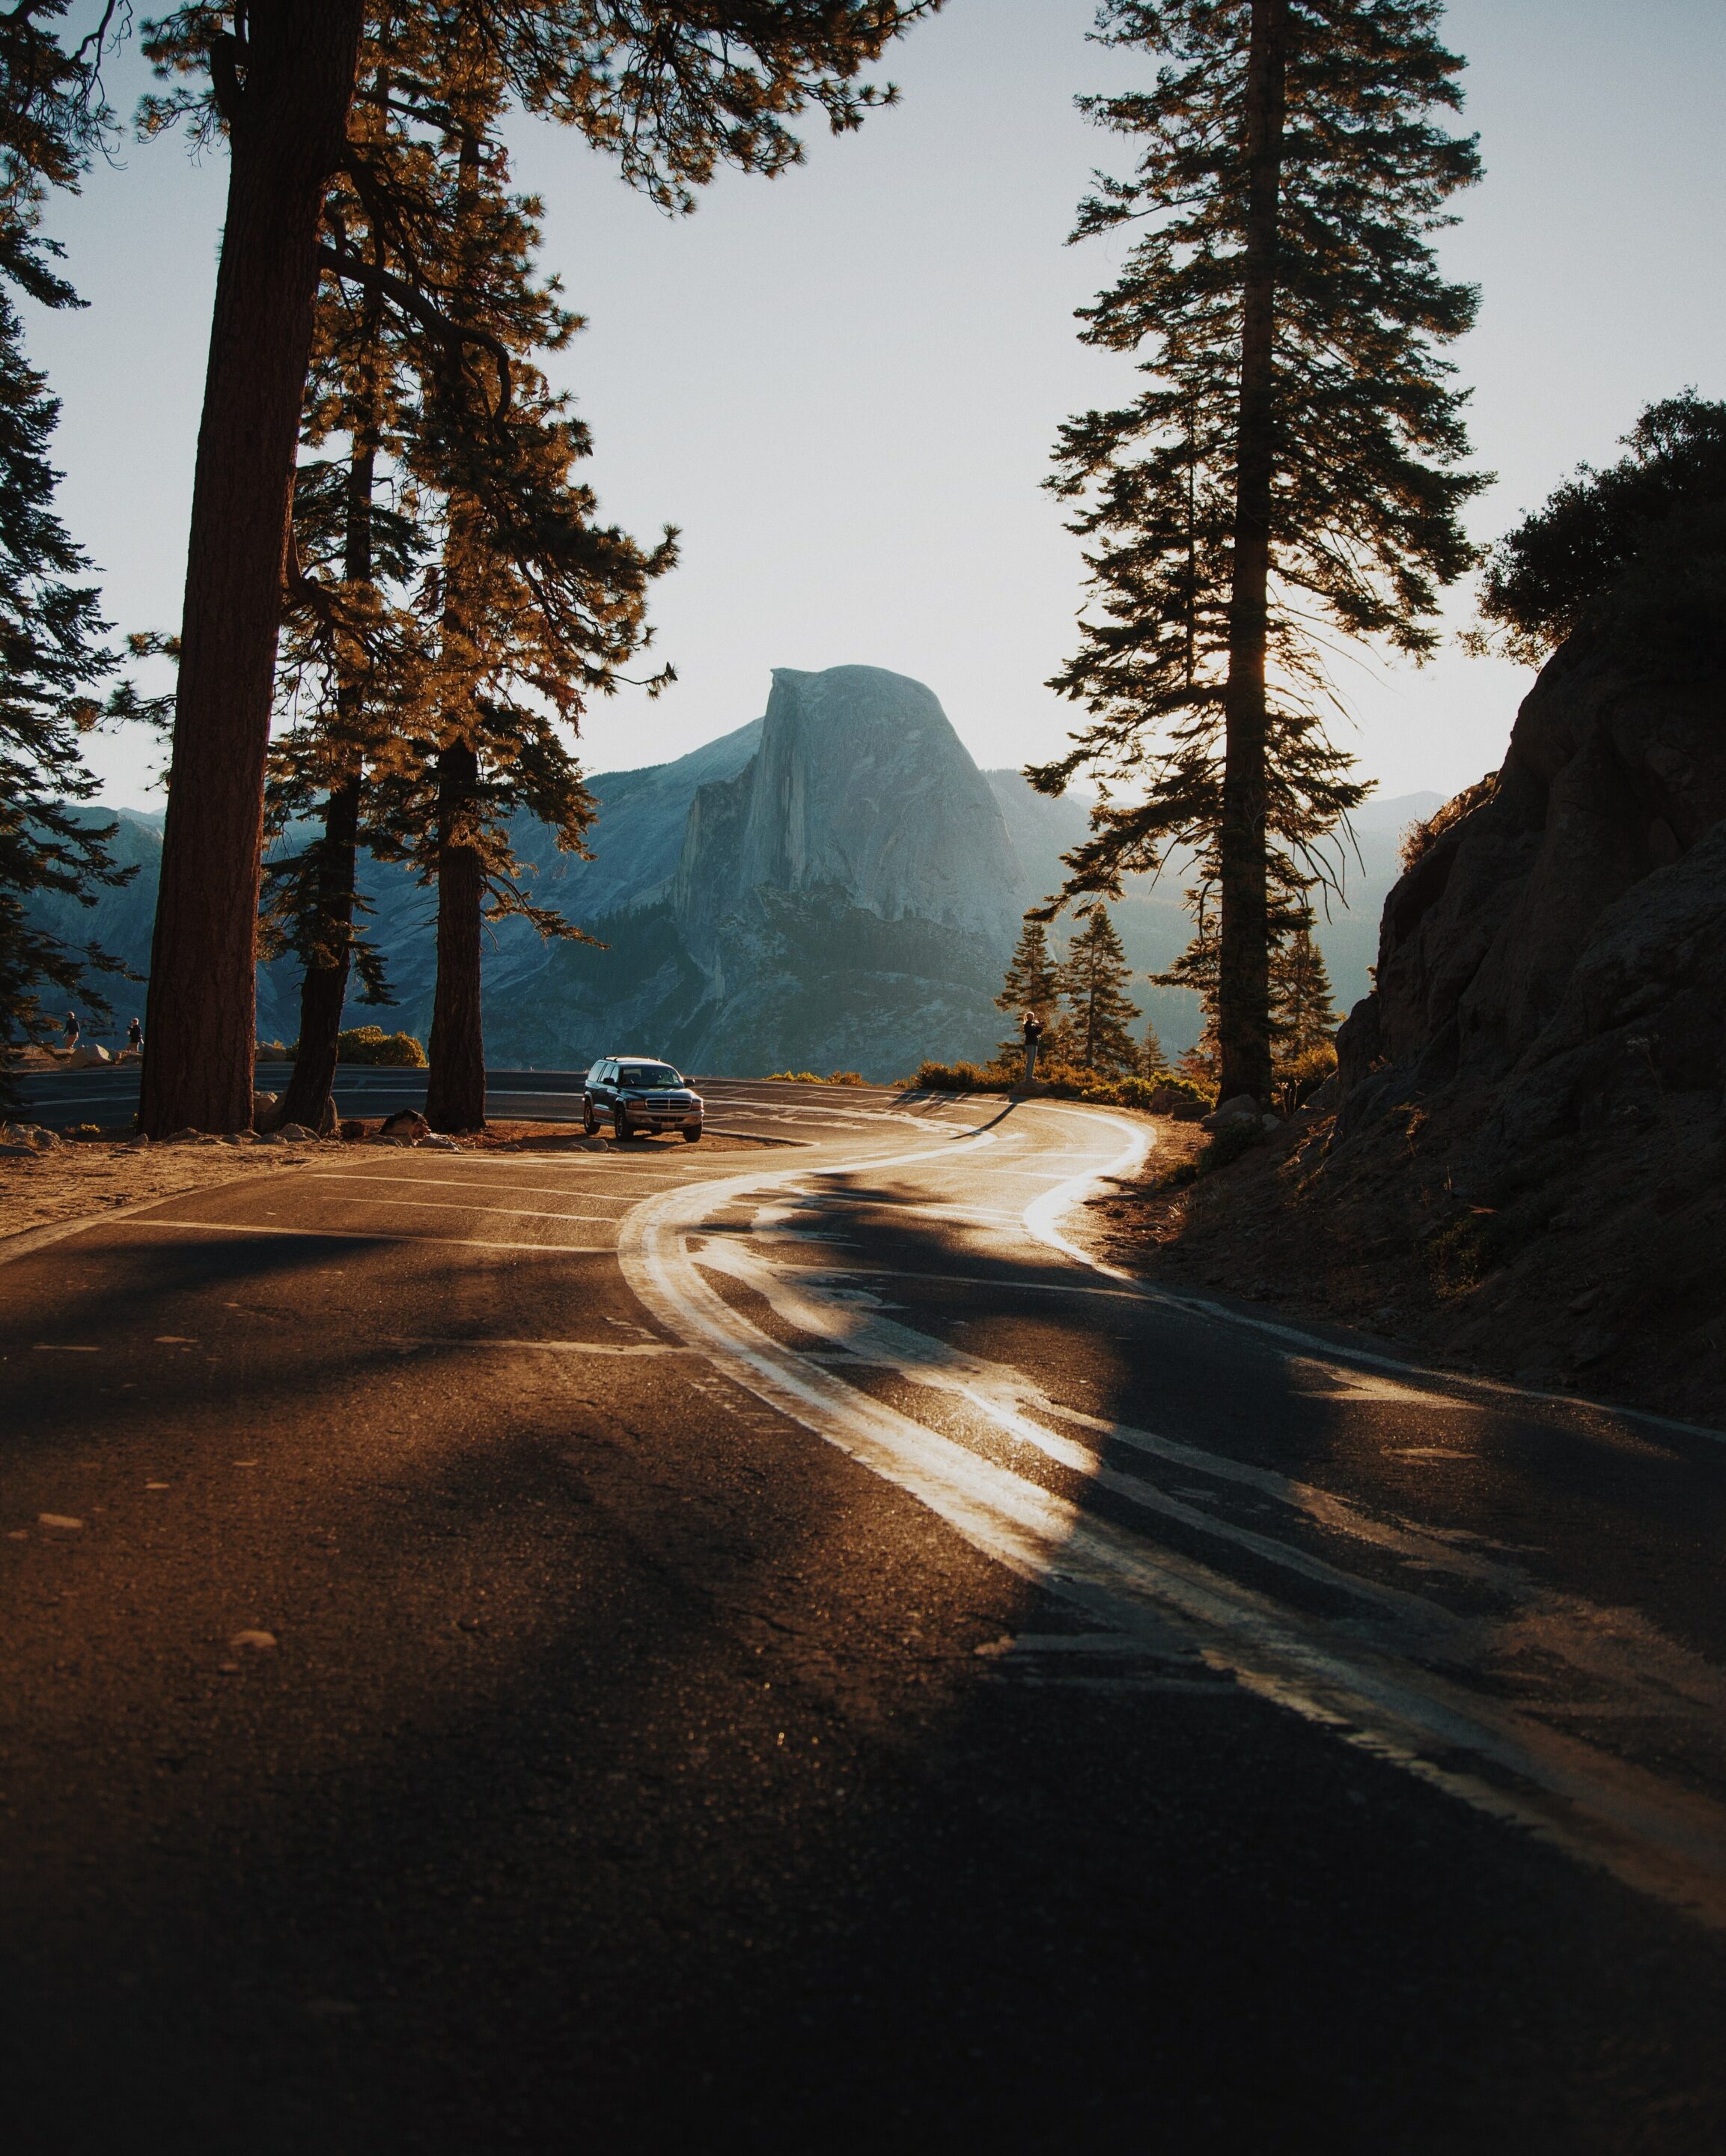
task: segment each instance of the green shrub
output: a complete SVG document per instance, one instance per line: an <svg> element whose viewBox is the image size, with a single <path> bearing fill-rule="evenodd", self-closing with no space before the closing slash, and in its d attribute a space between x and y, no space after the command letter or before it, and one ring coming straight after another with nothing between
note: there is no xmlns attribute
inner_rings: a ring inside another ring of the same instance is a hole
<svg viewBox="0 0 1726 2156"><path fill-rule="evenodd" d="M1038 1070L1037 1089L1055 1099L1078 1100L1085 1098L1106 1083L1098 1073L1081 1066L1053 1064Z"/></svg>
<svg viewBox="0 0 1726 2156"><path fill-rule="evenodd" d="M912 1084L919 1090L954 1092L968 1092L997 1089L997 1083L983 1067L965 1060L950 1065L928 1059L920 1064Z"/></svg>
<svg viewBox="0 0 1726 2156"><path fill-rule="evenodd" d="M861 1086L868 1083L859 1072L835 1070L825 1076L815 1072L786 1070L770 1074L766 1082L788 1082L853 1086Z"/></svg>
<svg viewBox="0 0 1726 2156"><path fill-rule="evenodd" d="M428 1060L422 1043L415 1037L402 1031L387 1036L379 1026L371 1025L340 1032L337 1036L337 1060L346 1064L426 1068Z"/></svg>
<svg viewBox="0 0 1726 2156"><path fill-rule="evenodd" d="M1145 1111L1171 1112L1171 1096L1191 1103L1193 1114L1207 1111L1211 1103L1202 1090L1189 1081L1160 1076L1153 1080L1136 1074L1113 1079L1087 1069L1056 1065L1047 1074L1047 1091L1052 1098L1077 1100L1090 1104L1125 1107Z"/></svg>
<svg viewBox="0 0 1726 2156"><path fill-rule="evenodd" d="M1153 1106L1155 1111L1184 1120L1196 1120L1213 1109L1216 1103L1215 1091L1191 1078L1170 1071L1159 1073L1153 1082Z"/></svg>
<svg viewBox="0 0 1726 2156"><path fill-rule="evenodd" d="M1197 1173L1201 1175L1212 1173L1231 1164L1262 1142L1265 1134L1259 1122L1246 1121L1230 1122L1211 1138L1198 1158Z"/></svg>
<svg viewBox="0 0 1726 2156"><path fill-rule="evenodd" d="M1273 1091L1284 1115L1292 1115L1314 1095L1337 1068L1338 1060L1334 1042L1328 1040L1314 1045L1278 1068Z"/></svg>
<svg viewBox="0 0 1726 2156"><path fill-rule="evenodd" d="M1040 1067L1033 1091L1040 1096L1094 1105L1180 1113L1185 1110L1168 1105L1174 1099L1186 1104L1193 1116L1207 1111L1213 1104L1211 1096L1190 1080L1164 1074L1153 1080L1135 1074L1115 1079L1083 1066L1055 1063ZM912 1080L902 1082L912 1089L955 1092L1012 1092L1022 1083L1017 1056L981 1065L964 1060L951 1064L925 1060Z"/></svg>

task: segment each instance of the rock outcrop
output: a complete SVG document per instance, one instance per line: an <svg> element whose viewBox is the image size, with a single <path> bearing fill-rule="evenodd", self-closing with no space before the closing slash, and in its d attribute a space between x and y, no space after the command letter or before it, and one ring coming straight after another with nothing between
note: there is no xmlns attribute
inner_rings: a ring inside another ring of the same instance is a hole
<svg viewBox="0 0 1726 2156"><path fill-rule="evenodd" d="M1355 1009L1339 1039L1343 1096L1337 1132L1344 1139L1393 1107L1460 1086L1493 1096L1474 1154L1484 1163L1527 1144L1621 1116L1630 1122L1652 1113L1712 1123L1720 1118L1726 1065L1726 682L1718 678L1664 680L1599 646L1578 642L1562 649L1545 668L1520 710L1504 765L1483 798L1427 844L1385 901L1375 992Z"/></svg>
<svg viewBox="0 0 1726 2156"><path fill-rule="evenodd" d="M996 939L1012 927L1028 900L1024 874L994 795L931 691L918 682L876 667L843 666L817 675L776 669L756 756L735 780L701 788L689 816L674 899L680 925L698 946L752 891L763 886L793 896L836 892L884 921L910 918Z"/></svg>
<svg viewBox="0 0 1726 2156"><path fill-rule="evenodd" d="M1573 640L1550 661L1523 705L1503 769L1432 819L1383 911L1376 986L1342 1028L1335 1086L1267 1143L1145 1221L1158 1265L1175 1276L1233 1281L1250 1265L1255 1295L1310 1314L1364 1323L1434 1353L1540 1384L1572 1385L1720 1425L1726 1415L1726 670L1669 670L1600 640Z"/></svg>
<svg viewBox="0 0 1726 2156"><path fill-rule="evenodd" d="M686 1060L704 1068L848 1065L883 1077L914 1066L934 1041L963 1041L962 1053L986 1050L1000 1029L991 998L1029 887L994 793L926 686L882 669L848 665L817 675L776 669L757 752L739 773L700 786L689 810L671 903L681 946L700 969L705 993L689 1023Z"/></svg>

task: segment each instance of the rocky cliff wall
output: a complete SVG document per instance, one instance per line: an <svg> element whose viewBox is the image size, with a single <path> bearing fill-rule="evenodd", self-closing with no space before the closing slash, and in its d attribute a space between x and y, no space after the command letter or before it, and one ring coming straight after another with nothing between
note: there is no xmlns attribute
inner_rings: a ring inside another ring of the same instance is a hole
<svg viewBox="0 0 1726 2156"><path fill-rule="evenodd" d="M1344 1094L1338 1132L1344 1138L1396 1105L1457 1086L1493 1091L1493 1114L1481 1132L1484 1150L1588 1126L1619 1111L1718 1118L1726 1070L1726 680L1718 675L1671 680L1599 643L1576 639L1544 668L1519 713L1505 763L1481 801L1434 839L1388 895L1381 925L1375 990L1354 1010L1339 1040Z"/></svg>
<svg viewBox="0 0 1726 2156"><path fill-rule="evenodd" d="M1425 842L1383 906L1375 990L1357 1004L1340 1036L1338 1079L1257 1147L1188 1188L1169 1188L1130 1206L1124 1253L1176 1286L1222 1286L1274 1306L1286 1321L1358 1323L1404 1353L1726 1426L1726 669L1595 636L1565 645L1524 699L1502 769L1426 821Z"/></svg>

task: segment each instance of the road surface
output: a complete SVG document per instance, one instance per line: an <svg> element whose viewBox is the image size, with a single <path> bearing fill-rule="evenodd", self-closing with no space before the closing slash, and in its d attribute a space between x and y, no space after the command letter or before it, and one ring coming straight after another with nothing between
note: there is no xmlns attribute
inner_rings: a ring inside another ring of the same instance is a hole
<svg viewBox="0 0 1726 2156"><path fill-rule="evenodd" d="M23 1114L58 1128L79 1121L112 1127L130 1121L138 1107L139 1069L133 1063L105 1070L28 1073L18 1081ZM581 1109L582 1072L488 1071L488 1112L494 1120L580 1121ZM423 1106L427 1080L426 1070L345 1065L338 1066L335 1093L340 1114L365 1118L385 1116L402 1107ZM291 1065L260 1063L255 1067L258 1089L279 1094L286 1090Z"/></svg>
<svg viewBox="0 0 1726 2156"><path fill-rule="evenodd" d="M1703 2152L1726 2146L1726 1613L1718 1594L1726 1450L1712 1434L1395 1366L1352 1345L1152 1292L1084 1259L1072 1208L1099 1178L1131 1173L1151 1127L1097 1109L709 1083L710 1121L779 1144L482 1156L346 1147L33 1245L0 1271L7 1448L0 1466L6 2106L15 2146L82 2153L165 2138L200 2152L918 2147Z"/></svg>

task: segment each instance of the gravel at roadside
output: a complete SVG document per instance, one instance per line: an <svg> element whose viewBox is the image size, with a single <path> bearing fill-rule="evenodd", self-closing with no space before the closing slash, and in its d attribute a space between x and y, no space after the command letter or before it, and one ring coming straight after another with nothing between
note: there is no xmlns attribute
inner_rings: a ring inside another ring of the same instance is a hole
<svg viewBox="0 0 1726 2156"><path fill-rule="evenodd" d="M89 1140L68 1142L31 1158L8 1157L0 1160L0 1240L118 1207L133 1205L257 1174L316 1151L315 1147L277 1147L186 1143L137 1146L129 1142Z"/></svg>
<svg viewBox="0 0 1726 2156"><path fill-rule="evenodd" d="M100 1137L65 1140L39 1153L0 1155L0 1259L6 1255L6 1240L48 1227L284 1168L329 1152L379 1144L378 1138L281 1144L243 1138L233 1142L213 1138L143 1145L115 1132ZM462 1141L462 1149L489 1152L507 1148L556 1151L613 1147L610 1140L584 1140L578 1126L511 1122L494 1123L479 1141ZM704 1142L709 1152L753 1149L752 1141L712 1134ZM633 1141L630 1152L665 1149L672 1140Z"/></svg>

